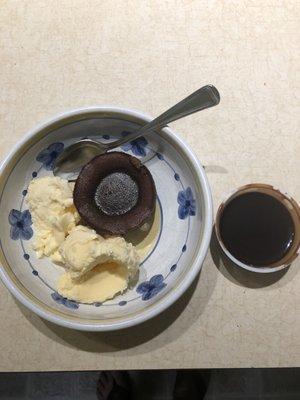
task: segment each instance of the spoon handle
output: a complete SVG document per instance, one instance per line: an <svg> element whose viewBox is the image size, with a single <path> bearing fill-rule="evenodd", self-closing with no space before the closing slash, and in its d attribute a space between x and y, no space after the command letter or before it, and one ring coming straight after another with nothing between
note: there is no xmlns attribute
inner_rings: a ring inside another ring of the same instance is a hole
<svg viewBox="0 0 300 400"><path fill-rule="evenodd" d="M212 107L216 105L220 102L220 96L218 90L212 85L206 85L193 93L175 105L153 120L143 126L137 131L130 134L123 138L108 144L108 148L111 149L133 140L143 135L148 131L164 127L169 123L204 109Z"/></svg>

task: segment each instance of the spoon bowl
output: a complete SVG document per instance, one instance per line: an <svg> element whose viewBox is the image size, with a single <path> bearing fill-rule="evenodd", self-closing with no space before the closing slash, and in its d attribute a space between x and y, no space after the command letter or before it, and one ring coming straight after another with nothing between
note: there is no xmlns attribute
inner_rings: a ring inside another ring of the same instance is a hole
<svg viewBox="0 0 300 400"><path fill-rule="evenodd" d="M53 172L55 176L66 177L66 175L79 173L83 165L96 156L102 154L106 153L109 147L107 144L99 142L89 139L83 139L66 148L58 158L57 158Z"/></svg>

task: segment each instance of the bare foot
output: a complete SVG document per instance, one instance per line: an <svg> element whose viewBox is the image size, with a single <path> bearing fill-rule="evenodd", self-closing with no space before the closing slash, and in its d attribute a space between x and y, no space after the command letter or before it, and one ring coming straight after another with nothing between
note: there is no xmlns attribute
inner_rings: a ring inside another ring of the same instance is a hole
<svg viewBox="0 0 300 400"><path fill-rule="evenodd" d="M97 394L99 400L131 400L131 388L130 379L128 373L121 371L101 371L99 377L97 385Z"/></svg>

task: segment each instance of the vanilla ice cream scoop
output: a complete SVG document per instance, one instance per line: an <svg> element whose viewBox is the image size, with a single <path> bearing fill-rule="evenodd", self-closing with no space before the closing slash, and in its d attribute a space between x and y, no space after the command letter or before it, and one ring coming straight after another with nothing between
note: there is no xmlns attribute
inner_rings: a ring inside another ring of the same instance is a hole
<svg viewBox="0 0 300 400"><path fill-rule="evenodd" d="M108 262L124 265L128 271L128 278L132 277L136 272L138 268L140 260L137 252L132 244L127 242L121 237L113 237L105 239L99 235L93 230L80 224L72 229L69 235L65 240L60 247L59 252L66 269L70 274L72 278L80 278L96 266Z"/></svg>
<svg viewBox="0 0 300 400"><path fill-rule="evenodd" d="M114 237L105 239L99 235L93 230L87 227L79 225L72 229L69 235L62 244L59 250L61 257L67 271L59 279L57 287L58 292L64 297L75 300L89 303L98 301L102 302L112 298L117 294L125 291L131 278L136 274L140 261L138 253L132 244L128 243L121 237Z"/></svg>
<svg viewBox="0 0 300 400"><path fill-rule="evenodd" d="M68 181L57 177L47 176L46 177L38 178L31 181L28 188L27 203L32 217L34 228L34 240L33 247L36 252L38 257L49 256L55 262L61 262L61 257L57 250L67 235L75 226L79 221L79 216L73 204L73 187Z"/></svg>
<svg viewBox="0 0 300 400"><path fill-rule="evenodd" d="M38 257L49 256L52 261L60 263L65 268L65 272L60 276L57 286L58 292L64 297L78 301L89 303L99 301L101 302L113 298L117 293L122 293L127 289L129 282L135 275L139 267L140 259L138 252L132 244L127 242L121 237L112 237L105 239L88 227L80 225L76 226L79 221L79 216L73 204L73 186L66 180L56 177L49 176L32 180L28 188L27 202L32 216L34 227L34 240L33 247L36 251Z"/></svg>

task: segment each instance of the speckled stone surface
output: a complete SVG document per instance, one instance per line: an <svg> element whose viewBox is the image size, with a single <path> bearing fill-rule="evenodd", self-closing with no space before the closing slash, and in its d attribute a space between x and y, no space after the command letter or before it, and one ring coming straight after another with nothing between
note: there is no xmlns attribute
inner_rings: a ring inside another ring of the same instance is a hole
<svg viewBox="0 0 300 400"><path fill-rule="evenodd" d="M4 157L12 146L35 124L55 114L74 107L97 104L113 104L136 108L155 115L206 83L214 83L221 93L221 105L172 124L194 150L207 169L216 207L226 193L239 185L257 181L273 184L286 190L299 201L300 189L299 74L299 28L300 6L298 1L265 0L241 1L132 1L9 1L0 3L0 158ZM300 366L300 287L299 260L284 274L263 277L241 272L221 260L213 242L199 279L179 302L162 315L148 323L127 331L101 334L70 331L42 320L17 303L0 283L0 371L12 371L180 368L259 367Z"/></svg>

